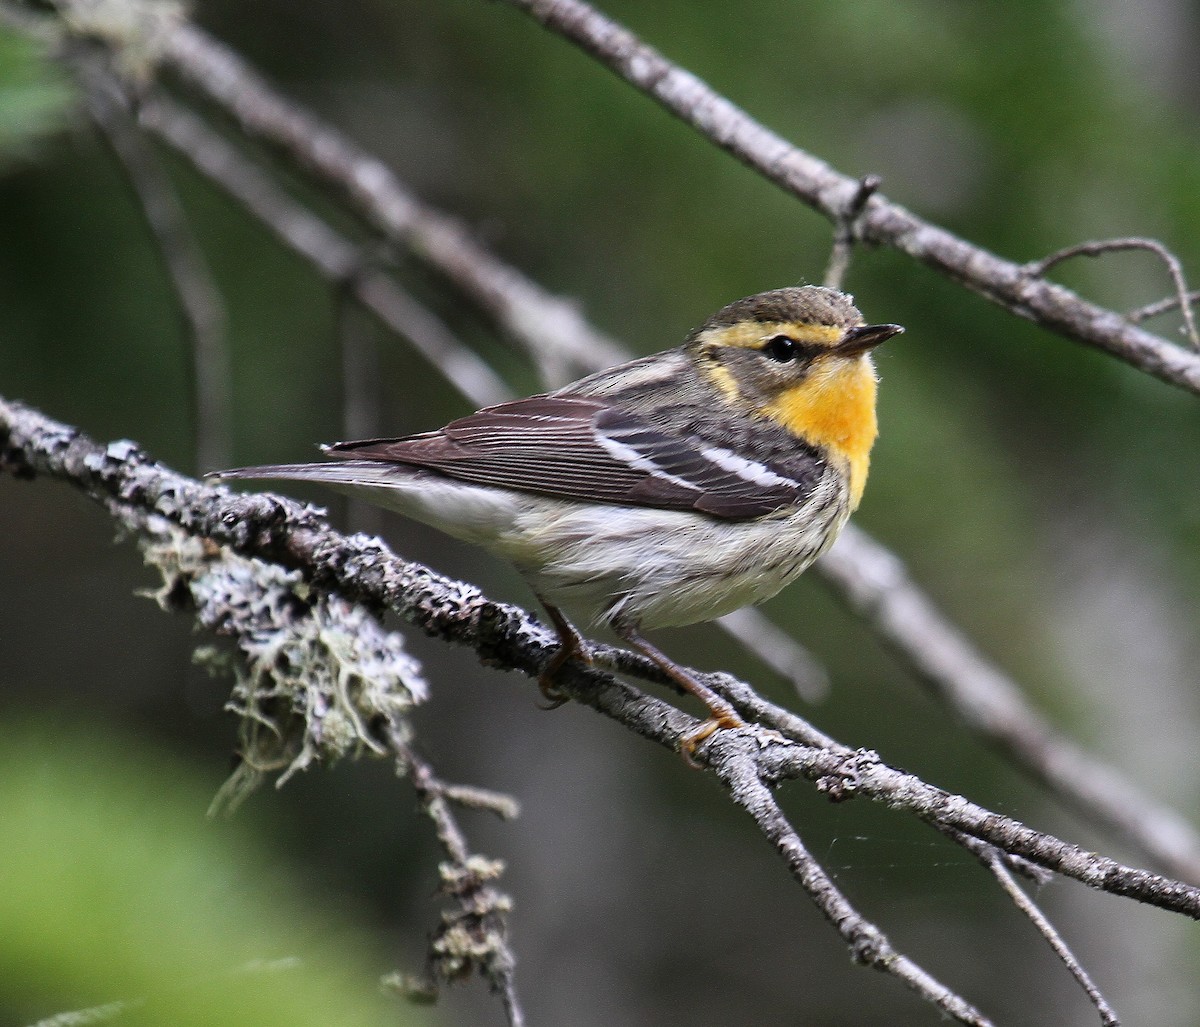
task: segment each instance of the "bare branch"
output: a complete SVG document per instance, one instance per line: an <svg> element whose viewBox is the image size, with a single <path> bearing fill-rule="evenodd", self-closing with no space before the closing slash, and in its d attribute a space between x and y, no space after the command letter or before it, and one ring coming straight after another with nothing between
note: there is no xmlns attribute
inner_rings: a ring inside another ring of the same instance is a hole
<svg viewBox="0 0 1200 1027"><path fill-rule="evenodd" d="M1200 882L1200 838L1193 827L1171 810L1154 801L1109 766L1095 759L1045 722L1029 704L1018 686L985 658L912 581L903 562L851 523L831 550L814 567L928 687L938 700L947 705L969 728L1001 750L1061 798L1130 840L1173 874Z"/></svg>
<svg viewBox="0 0 1200 1027"><path fill-rule="evenodd" d="M766 128L689 72L665 59L661 54L581 0L505 0L574 43L726 151L836 223L861 183L844 175ZM869 198L859 223L862 241L894 247L1016 314L1053 331L1109 353L1162 380L1200 395L1200 356L1134 326L1116 312L1091 304L1067 289L1030 276L1022 266L973 245L877 195Z"/></svg>
<svg viewBox="0 0 1200 1027"><path fill-rule="evenodd" d="M1059 958L1082 987L1098 1011L1103 1027L1120 1027L1120 1020L1057 930L1033 900L1025 893L1014 879L1004 861L1004 854L991 846L985 846L979 855L982 862L989 869L1003 889L1043 936Z"/></svg>
<svg viewBox="0 0 1200 1027"><path fill-rule="evenodd" d="M196 466L200 469L227 466L231 459L232 383L223 301L200 248L188 226L186 215L170 182L153 153L112 94L85 61L79 61L80 72L93 83L86 96L89 112L119 161L133 189L171 281L190 344Z"/></svg>

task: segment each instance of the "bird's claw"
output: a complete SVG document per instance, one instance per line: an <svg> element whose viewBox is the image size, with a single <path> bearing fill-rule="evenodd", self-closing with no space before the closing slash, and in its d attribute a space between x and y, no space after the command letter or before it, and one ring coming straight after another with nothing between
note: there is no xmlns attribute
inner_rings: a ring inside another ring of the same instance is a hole
<svg viewBox="0 0 1200 1027"><path fill-rule="evenodd" d="M719 713L712 716L701 724L699 728L685 735L680 742L680 753L685 763L692 769L703 769L703 765L695 759L695 754L699 746L720 728L733 729L745 727L745 722L733 713Z"/></svg>

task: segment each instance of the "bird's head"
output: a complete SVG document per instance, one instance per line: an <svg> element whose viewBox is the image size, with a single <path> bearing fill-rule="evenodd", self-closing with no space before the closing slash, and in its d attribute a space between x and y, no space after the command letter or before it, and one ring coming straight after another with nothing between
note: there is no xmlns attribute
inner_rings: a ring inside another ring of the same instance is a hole
<svg viewBox="0 0 1200 1027"><path fill-rule="evenodd" d="M904 329L895 324L867 325L849 296L825 287L805 286L770 291L736 301L716 312L689 336L686 344L702 371L727 399L748 414L779 424L844 467L849 476L852 509L858 505L867 475L870 451L878 430L875 409L876 378L870 352L876 346Z"/></svg>

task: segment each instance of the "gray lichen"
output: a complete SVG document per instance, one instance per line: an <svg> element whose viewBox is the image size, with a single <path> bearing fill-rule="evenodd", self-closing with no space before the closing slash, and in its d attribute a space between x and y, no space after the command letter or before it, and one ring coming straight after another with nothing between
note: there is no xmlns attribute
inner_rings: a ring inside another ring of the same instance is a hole
<svg viewBox="0 0 1200 1027"><path fill-rule="evenodd" d="M241 763L214 799L213 810L232 811L269 771L281 770L277 786L315 761L329 763L364 750L385 756L384 737L408 737L406 714L428 694L419 663L406 652L402 635L385 628L374 612L336 596L323 596L310 591L300 575L268 562L244 558L207 539L198 539L157 518L142 528L140 543L146 561L162 575L162 586L147 593L166 610L191 612L200 627L231 642L232 647L196 646L195 660L215 673L232 672L235 680L227 707L241 718Z"/></svg>

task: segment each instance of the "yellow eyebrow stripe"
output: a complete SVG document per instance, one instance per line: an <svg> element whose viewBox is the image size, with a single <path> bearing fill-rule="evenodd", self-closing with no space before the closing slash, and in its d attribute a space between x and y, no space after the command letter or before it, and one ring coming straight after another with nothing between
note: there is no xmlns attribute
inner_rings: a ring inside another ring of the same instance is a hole
<svg viewBox="0 0 1200 1027"><path fill-rule="evenodd" d="M702 346L724 346L738 348L760 348L764 341L775 335L786 335L799 342L831 347L841 342L844 330L839 327L815 324L800 324L792 322L743 322L738 324L708 329L699 336L698 341Z"/></svg>

